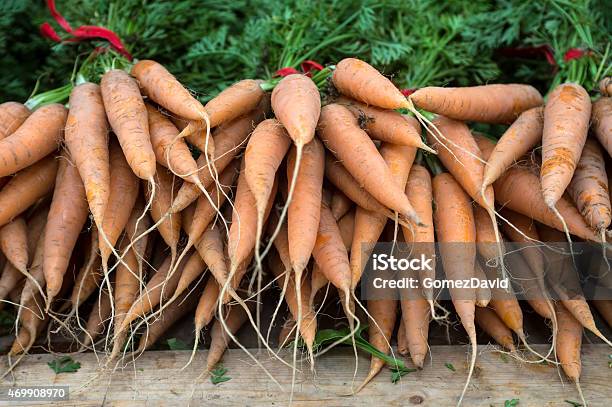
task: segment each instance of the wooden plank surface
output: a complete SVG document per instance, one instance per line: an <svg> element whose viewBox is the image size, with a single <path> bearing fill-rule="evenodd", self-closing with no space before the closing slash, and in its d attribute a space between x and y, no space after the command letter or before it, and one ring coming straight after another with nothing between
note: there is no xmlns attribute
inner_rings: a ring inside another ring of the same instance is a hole
<svg viewBox="0 0 612 407"><path fill-rule="evenodd" d="M33 355L25 359L15 371L15 386L66 385L70 387L70 402L61 402L61 406L138 405L156 406L167 405L202 405L210 406L233 405L263 406L288 404L292 370L271 358L265 351L259 351L258 358L284 388L282 392L242 351L232 349L227 352L223 362L232 380L213 386L208 377L198 377L202 371L206 352L200 351L191 365L183 369L190 353L185 351L159 351L146 353L135 362L110 374L108 370L101 369L94 355L90 353L74 356L83 365L77 373L56 374L46 365L54 356L46 355ZM313 376L306 362L302 366L305 371L297 374L294 396L294 405L303 406L393 405L416 406L454 406L464 384L467 366L467 346L436 346L431 348L431 356L424 370L406 375L397 385L390 382L390 370L384 369L375 380L357 395L350 396L355 359L350 348L336 349L316 360L316 371ZM524 364L504 358L482 345L478 358L476 372L464 401L465 406L503 406L506 399L520 398L520 406L571 406L563 400L579 400L574 385L566 381L562 382L553 366ZM612 406L612 370L608 366L609 347L603 345L585 345L582 354L583 365L582 386L590 406ZM368 358L361 353L355 386L365 377L369 364ZM444 366L449 362L456 368L455 373ZM546 347L536 346L543 351ZM11 384L5 381L2 386Z"/></svg>

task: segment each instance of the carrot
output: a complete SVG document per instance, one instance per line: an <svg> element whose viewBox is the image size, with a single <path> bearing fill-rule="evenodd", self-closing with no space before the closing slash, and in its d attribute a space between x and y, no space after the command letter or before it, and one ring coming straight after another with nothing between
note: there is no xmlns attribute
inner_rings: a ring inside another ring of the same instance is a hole
<svg viewBox="0 0 612 407"><path fill-rule="evenodd" d="M206 266L201 256L197 251L193 251L191 255L185 264L181 272L181 274L172 298L172 302L189 287L205 270Z"/></svg>
<svg viewBox="0 0 612 407"><path fill-rule="evenodd" d="M0 309L3 308L6 301L9 296L23 280L25 276L22 272L17 269L8 261L4 266L2 270L2 274L0 276Z"/></svg>
<svg viewBox="0 0 612 407"><path fill-rule="evenodd" d="M0 248L8 261L18 270L25 271L28 264L28 234L26 222L23 217L19 217L0 228Z"/></svg>
<svg viewBox="0 0 612 407"><path fill-rule="evenodd" d="M213 134L213 138L215 146L215 156L213 162L214 168L220 172L224 170L240 152L246 145L245 143L251 132L254 125L260 121L263 115L259 107L252 112L233 121L218 127ZM176 196L170 209L171 213L179 212L197 199L203 193L196 185L189 183L184 183ZM198 175L203 186L206 188L212 184L214 180L212 174L213 168L206 162L207 158L202 154L197 161L198 167L201 169Z"/></svg>
<svg viewBox="0 0 612 407"><path fill-rule="evenodd" d="M160 234L171 250L172 255L172 259L176 258L177 247L180 236L181 224L181 217L177 214L168 214L168 210L172 203L172 199L176 194L178 188L173 176L164 168L158 165L155 181L158 185L158 190L151 207L151 215L158 228ZM151 191L146 191L147 199L152 199Z"/></svg>
<svg viewBox="0 0 612 407"><path fill-rule="evenodd" d="M415 212L403 191L403 187L398 187L395 183L391 172L374 144L364 131L359 128L354 117L346 108L340 105L331 104L324 107L321 112L321 119L319 124L321 137L326 146L338 159L342 160L345 167L364 187L368 192L384 205L410 220L420 223Z"/></svg>
<svg viewBox="0 0 612 407"><path fill-rule="evenodd" d="M603 237L612 220L612 211L609 194L608 185L608 179L606 171L604 158L602 154L601 149L596 141L592 139L587 139L573 177L567 189L568 193L572 198L581 214L589 226L598 231Z"/></svg>
<svg viewBox="0 0 612 407"><path fill-rule="evenodd" d="M591 121L591 128L594 134L602 145L611 156L612 154L612 97L601 97L592 104Z"/></svg>
<svg viewBox="0 0 612 407"><path fill-rule="evenodd" d="M71 296L70 303L73 311L79 308L87 299L92 294L99 288L103 275L101 267L101 259L95 252L93 255L88 258L82 268L79 270ZM118 268L122 267L121 264Z"/></svg>
<svg viewBox="0 0 612 407"><path fill-rule="evenodd" d="M101 289L99 292L99 298L95 301L94 306L88 318L85 329L85 335L80 349L84 349L95 343L95 341L104 331L108 320L110 319L112 310L111 305L111 299L107 290Z"/></svg>
<svg viewBox="0 0 612 407"><path fill-rule="evenodd" d="M347 196L350 200L354 202L363 209L378 213L384 213L389 217L393 217L393 214L379 202L368 192L360 186L360 185L339 161L335 160L331 154L326 154L325 169L325 174L328 180Z"/></svg>
<svg viewBox="0 0 612 407"><path fill-rule="evenodd" d="M311 256L317 237L321 210L322 188L323 184L325 151L323 146L317 138L313 138L310 142L305 145L302 152L302 163L298 174L295 170L300 152L297 147L290 150L287 162L287 180L293 180L296 176L295 187L295 198L289 202L287 228L291 264L297 281L301 281L302 272L306 267Z"/></svg>
<svg viewBox="0 0 612 407"><path fill-rule="evenodd" d="M332 195L331 203L330 208L335 219L338 221L347 213L351 210L354 204L342 191L336 190Z"/></svg>
<svg viewBox="0 0 612 407"><path fill-rule="evenodd" d="M355 58L345 58L337 64L332 76L332 83L340 93L363 103L385 109L396 109L408 107L407 100L392 82L386 78L377 70L365 62Z"/></svg>
<svg viewBox="0 0 612 407"><path fill-rule="evenodd" d="M216 279L210 276L201 295L196 309L194 321L195 321L196 341L198 340L202 329L212 321L219 298L220 286Z"/></svg>
<svg viewBox="0 0 612 407"><path fill-rule="evenodd" d="M543 102L542 96L535 88L529 85L513 84L494 84L481 86L453 88L427 87L419 89L409 97L415 106L432 113L436 113L456 120L489 123L511 123L523 112L534 107L541 106ZM443 130L442 134L446 135Z"/></svg>
<svg viewBox="0 0 612 407"><path fill-rule="evenodd" d="M424 167L418 164L416 164L411 167L407 183L406 182L405 193L424 225L420 226L411 222L410 227L403 226L402 230L404 238L407 243L416 243L413 247L416 256L421 251L429 258L433 258L434 246L433 248L434 238L433 211L432 206L432 183L429 171ZM423 295L429 302L431 309L432 315L435 315L433 303L433 289L424 287L423 281L427 278L435 278L435 271L419 270L419 279L421 284ZM435 265L431 268L435 270Z"/></svg>
<svg viewBox="0 0 612 407"><path fill-rule="evenodd" d="M497 315L493 310L485 307L477 307L475 310L476 323L492 338L500 345L513 353L516 349L513 339L512 332Z"/></svg>
<svg viewBox="0 0 612 407"><path fill-rule="evenodd" d="M383 109L357 102L347 98L341 97L335 102L348 108L358 121L360 125L372 138L394 144L409 146L423 149L430 152L436 153L421 140L421 128L419 123L414 117L407 115L403 115L393 110Z"/></svg>
<svg viewBox="0 0 612 407"><path fill-rule="evenodd" d="M576 383L577 388L584 405L586 406L579 383L582 368L580 355L582 342L583 327L561 303L556 303L556 310L559 327L559 331L557 336L556 351L563 370L567 377Z"/></svg>
<svg viewBox="0 0 612 407"><path fill-rule="evenodd" d="M106 72L102 77L100 84L100 88L108 121L119 141L128 163L136 176L147 181L152 181L156 170L154 153L149 132L149 123L147 119L147 111L137 83L123 70L113 69Z"/></svg>
<svg viewBox="0 0 612 407"><path fill-rule="evenodd" d="M171 257L167 257L157 271L153 275L140 295L132 304L128 312L126 313L122 322L116 329L115 335L119 334L129 326L131 322L151 311L155 307L169 298L176 289L180 277L180 273L175 273L171 276L167 275L170 271L171 261Z"/></svg>
<svg viewBox="0 0 612 407"><path fill-rule="evenodd" d="M228 346L231 333L232 337L244 324L247 320L247 314L246 310L239 306L231 306L225 316L225 326L218 320L216 320L212 327L210 344L207 356L206 365L206 371L209 372L214 368L221 359Z"/></svg>
<svg viewBox="0 0 612 407"><path fill-rule="evenodd" d="M151 246L149 237L150 236L144 233L151 227L151 220L144 210L145 205L141 196L139 195L125 227L125 233L127 238L129 239L137 259L138 265L138 275L142 275L143 263L146 253L147 248ZM142 239L135 240L139 237L144 235Z"/></svg>
<svg viewBox="0 0 612 407"><path fill-rule="evenodd" d="M111 142L109 147L110 167L110 193L108 203L104 214L103 223L103 229L107 239L99 238L99 244L100 252L105 268L113 248L109 246L109 243L114 246L125 228L137 200L139 189L138 179L130 168L122 150L116 142Z"/></svg>
<svg viewBox="0 0 612 407"><path fill-rule="evenodd" d="M179 130L180 134L184 134L187 143L197 148L199 151L203 152L208 150L208 155L214 157L215 153L215 146L212 138L206 139L206 129L199 128L197 124L193 124L185 119L174 116L167 112L162 112L174 125Z"/></svg>
<svg viewBox="0 0 612 407"><path fill-rule="evenodd" d="M181 85L179 81L164 67L160 64L151 60L140 60L131 68L131 75L136 78L143 93L155 102L173 113L189 120L196 121L208 120L207 112L199 101L193 97L187 89Z"/></svg>
<svg viewBox="0 0 612 407"><path fill-rule="evenodd" d="M285 287L284 296L285 301L294 320L300 319L298 326L301 335L307 347L312 350L313 345L317 328L316 316L314 310L308 305L311 292L310 281L307 275L303 275L299 282L300 288L297 287L298 283L297 276L292 274L284 275L285 268L282 264L279 255L273 255L270 259L270 269L277 280L278 287ZM287 277L289 279L286 284Z"/></svg>
<svg viewBox="0 0 612 407"><path fill-rule="evenodd" d="M232 213L232 223L229 232L227 247L230 261L230 271L229 276L233 276L240 263L244 262L255 247L256 241L257 219L257 211L254 197L249 188L246 178L243 161L243 167L238 178L237 187L234 205ZM266 212L264 215L264 223L270 212L272 205L272 199L267 204ZM271 197L273 198L276 192L274 185Z"/></svg>
<svg viewBox="0 0 612 407"><path fill-rule="evenodd" d="M20 296L20 305L24 305L38 294L43 295L43 290L45 286L45 278L43 266L44 256L44 245L46 230L43 230L36 244L36 247L31 258L32 258L25 283ZM19 310L20 312L23 308L21 306Z"/></svg>
<svg viewBox="0 0 612 407"><path fill-rule="evenodd" d="M433 180L433 193L435 206L434 215L434 222L438 240L441 244L440 251L444 271L448 280L455 280L473 277L476 253L475 243L476 239L476 232L473 212L469 197L452 175L446 173L442 173L435 176ZM460 404L466 391L473 372L477 354L476 332L474 320L475 316L475 290L471 288L451 288L450 292L453 303L463 326L467 332L470 340L472 351L468 377L459 400Z"/></svg>
<svg viewBox="0 0 612 407"><path fill-rule="evenodd" d="M400 329L405 338L407 348L413 362L417 367L422 368L429 349L427 341L428 337L430 317L430 306L423 296L422 290L414 288L406 288L406 295L402 298L400 302L402 314ZM398 345L399 343L399 331L398 333Z"/></svg>
<svg viewBox="0 0 612 407"><path fill-rule="evenodd" d="M21 170L40 160L57 149L62 136L62 129L66 122L67 110L60 104L51 104L42 107L31 114L18 129L8 136L0 141L0 177L9 175Z"/></svg>
<svg viewBox="0 0 612 407"><path fill-rule="evenodd" d="M409 352L408 348L408 344L406 336L406 331L405 329L403 320L400 320L400 324L398 328L397 335L397 350L400 355L404 356L408 356Z"/></svg>
<svg viewBox="0 0 612 407"><path fill-rule="evenodd" d="M564 225L546 203L540 191L540 182L537 175L528 169L518 166L514 166L507 170L505 174L494 183L496 200L507 208L561 231L565 230ZM598 241L600 237L589 227L574 205L562 196L556 203L556 209L561 215L565 222L570 233L587 240Z"/></svg>
<svg viewBox="0 0 612 407"><path fill-rule="evenodd" d="M187 291L178 297L175 301L170 304L164 312L150 324L147 327L145 334L141 335L136 353L141 353L148 349L153 345L178 321L194 309L197 303L197 292Z"/></svg>
<svg viewBox="0 0 612 407"><path fill-rule="evenodd" d="M542 143L542 164L540 176L541 188L545 203L553 209L564 193L571 180L580 157L587 135L591 113L591 104L588 93L578 84L566 83L558 86L551 92L544 110L544 123Z"/></svg>
<svg viewBox="0 0 612 407"><path fill-rule="evenodd" d="M18 129L31 113L29 109L21 103L15 102L7 102L0 104L0 140L5 138L10 135Z"/></svg>
<svg viewBox="0 0 612 407"><path fill-rule="evenodd" d="M108 125L99 86L92 83L84 83L77 86L72 90L69 101L70 109L66 123L65 136L66 143L84 184L88 202L95 222L100 230L103 224L103 219L110 193L110 176L108 142Z"/></svg>
<svg viewBox="0 0 612 407"><path fill-rule="evenodd" d="M311 295L308 303L310 307L314 307L315 303L315 297L318 292L324 287L325 287L329 284L329 280L327 278L323 273L317 264L315 263L312 268L311 277Z"/></svg>
<svg viewBox="0 0 612 407"><path fill-rule="evenodd" d="M383 215L364 210L358 207L356 210L354 220L354 230L351 244L350 257L350 263L352 279L351 286L354 291L359 282L364 269L374 247L387 223L387 218Z"/></svg>
<svg viewBox="0 0 612 407"><path fill-rule="evenodd" d="M206 103L204 109L209 117L211 128L233 120L240 116L245 114L257 107L266 93L261 87L261 80L244 79L227 88L221 92L215 97Z"/></svg>
<svg viewBox="0 0 612 407"><path fill-rule="evenodd" d="M0 227L6 224L23 212L40 198L44 196L52 190L58 166L57 161L52 157L47 157L16 174L0 192Z"/></svg>
<svg viewBox="0 0 612 407"><path fill-rule="evenodd" d="M162 114L155 108L147 104L145 109L148 113L148 125L150 129L150 141L153 146L154 156L158 163L167 168L173 173L182 178L199 186L200 182L198 175L198 166L192 156L188 146L183 139L176 139L179 133L178 129L174 126L170 120Z"/></svg>
<svg viewBox="0 0 612 407"><path fill-rule="evenodd" d="M473 205L473 210L476 228L476 236L477 250L479 254L483 259L484 263L489 264L497 257L497 252L495 247L496 239L495 230L485 209L478 205Z"/></svg>
<svg viewBox="0 0 612 407"><path fill-rule="evenodd" d="M228 278L228 271L224 253L223 240L220 233L219 228L212 225L208 225L200 240L196 245L196 250L205 262L211 273L219 285L223 286Z"/></svg>
<svg viewBox="0 0 612 407"><path fill-rule="evenodd" d="M77 169L71 162L69 156L63 156L60 162L60 167L58 171L53 198L47 218L44 246L44 258L43 267L47 289L47 309L60 290L64 275L67 270L69 261L79 235L87 219L89 212L83 183Z"/></svg>
<svg viewBox="0 0 612 407"><path fill-rule="evenodd" d="M592 302L597 310L601 315L606 322L609 327L612 327L612 300L593 300Z"/></svg>
<svg viewBox="0 0 612 407"><path fill-rule="evenodd" d="M245 154L245 178L250 190L254 197L257 211L257 230L256 239L259 242L263 227L263 219L273 187L276 173L290 146L291 140L282 125L276 119L268 119L258 124L251 136L248 143Z"/></svg>
<svg viewBox="0 0 612 407"><path fill-rule="evenodd" d="M217 213L211 204L204 196L200 196L196 204L190 229L188 233L188 241L185 247L189 248L195 244L202 235L207 226L213 221ZM221 191L216 188L210 191L210 195L211 199L218 209L224 204L224 203L238 174L240 162L236 160L231 164L220 174L219 181L221 186Z"/></svg>
<svg viewBox="0 0 612 407"><path fill-rule="evenodd" d="M37 297L32 299L24 306L19 318L19 321L21 325L18 334L9 351L9 356L13 356L27 353L31 348L38 336L46 326L49 320L48 315L45 313L41 314L37 312L38 308L36 304L43 301L39 294Z"/></svg>
<svg viewBox="0 0 612 407"><path fill-rule="evenodd" d="M521 114L505 132L495 146L488 159L483 178L483 189L485 189L501 176L506 170L510 166L539 143L542 139L543 123L543 107L536 107L525 111Z"/></svg>
<svg viewBox="0 0 612 407"><path fill-rule="evenodd" d="M296 328L295 322L290 314L286 316L286 319L281 326L278 337L278 347L281 348L285 346L291 339L292 334Z"/></svg>
<svg viewBox="0 0 612 407"><path fill-rule="evenodd" d="M491 289L485 286L486 287L480 287L476 288L476 306L483 308L488 306L491 300L492 296ZM478 262L475 262L474 277L480 280L486 280L487 277Z"/></svg>
<svg viewBox="0 0 612 407"><path fill-rule="evenodd" d="M391 300L367 300L367 308L373 323L369 324L369 342L378 350L386 354L389 354L391 337L397 318L397 301L393 299ZM357 392L363 388L368 383L381 371L385 363L382 359L372 356L369 371L367 376L357 390Z"/></svg>
<svg viewBox="0 0 612 407"><path fill-rule="evenodd" d="M115 327L121 326L124 318L128 312L132 304L138 297L141 286L142 275L138 274L138 263L135 252L134 247L127 249L122 263L118 265L115 275L114 297L115 313L113 323ZM115 336L110 359L113 360L121 351L125 341L126 332ZM122 246L122 252L127 243L127 238L125 242Z"/></svg>

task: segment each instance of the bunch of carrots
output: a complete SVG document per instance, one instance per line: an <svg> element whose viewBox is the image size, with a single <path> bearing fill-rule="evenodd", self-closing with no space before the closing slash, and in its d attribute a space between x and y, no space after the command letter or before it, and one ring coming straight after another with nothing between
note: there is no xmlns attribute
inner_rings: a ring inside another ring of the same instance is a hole
<svg viewBox="0 0 612 407"><path fill-rule="evenodd" d="M102 344L111 362L148 349L178 320L191 313L195 326L194 353L203 329L212 324L206 372L217 364L232 340L274 379L234 336L245 323L253 326L259 341L280 361L294 368L299 343L304 345L312 364L320 349L317 345L317 308L334 286L350 330L339 342L348 343L367 323L370 343L382 353L389 354L396 323L398 351L422 369L428 350L428 331L431 320L444 318L432 292L415 288L404 300L360 300L355 293L370 253L362 248L379 241L386 226L402 226L397 239L433 250L433 242L465 244L458 249L447 246L440 252L443 271L451 279L507 275L502 242L570 242L577 238L605 247L612 216L605 153L612 154L612 84L602 80L601 95L594 103L580 84L564 83L551 92L547 101L530 85L502 84L460 88L423 87L406 98L386 77L364 61L348 58L329 68L330 84L297 73L269 82L247 79L234 84L203 105L160 63L141 59L129 71L109 69L98 84L85 82L73 87L67 107L51 103L32 111L15 101L0 104L0 247L4 256L0 285L0 301L17 306L16 337L8 357L23 357L47 329L66 329L84 350ZM536 249L522 252L520 267L511 269L541 295L528 302L535 312L552 322L553 345L547 355L540 355L527 344L521 308L513 292L496 293L494 289L451 291L454 308L472 344L470 372L459 402L467 390L477 355L476 325L512 354L518 352L512 333L540 360L555 361L579 388L581 335L584 327L611 344L599 331L584 295L548 294L543 254ZM276 319L283 298L291 312L283 336L293 347L293 362L284 361L269 345L269 336L262 333L258 298L273 282L283 290L272 320ZM469 129L468 122L510 125L497 143ZM365 385L380 372L386 362L374 355ZM612 300L593 302L612 325ZM91 297L97 298L83 326L78 309ZM320 86L335 89L323 104ZM155 250L155 230L167 250ZM367 314L367 321L357 318L358 309ZM420 280L433 276L423 271Z"/></svg>

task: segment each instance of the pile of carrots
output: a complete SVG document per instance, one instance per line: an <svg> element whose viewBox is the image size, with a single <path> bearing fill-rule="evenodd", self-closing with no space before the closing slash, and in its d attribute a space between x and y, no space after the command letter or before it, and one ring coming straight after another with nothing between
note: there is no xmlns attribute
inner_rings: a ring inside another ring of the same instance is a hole
<svg viewBox="0 0 612 407"><path fill-rule="evenodd" d="M388 354L400 308L398 350L421 369L428 351L429 322L442 317L432 291L416 290L404 301L370 300L364 305L355 293L369 254L361 249L380 240L386 225L402 226L397 239L432 247L435 242L465 243L459 249L441 248L441 265L448 279L506 275L503 240L522 243L585 240L604 247L612 217L605 154L612 154L612 83L602 80L601 95L593 104L586 90L574 83L560 84L546 99L530 85L502 84L460 88L425 87L406 97L386 77L362 60L347 58L334 65L329 83L334 97L322 103L320 88L307 75L291 74L276 82L271 93L257 80L240 80L203 106L172 74L154 60L135 62L130 71L108 70L99 84L85 82L73 87L68 106L53 103L31 111L15 101L0 104L0 247L3 252L0 300L17 308L16 336L9 357L24 356L47 330L67 330L83 348L103 347L111 361L149 349L177 320L191 313L195 326L195 349L203 329L212 324L206 371L214 368L232 339L245 350L234 335L246 323L259 329L261 318L257 299L273 282L280 287L291 314L283 335L293 346L293 363L281 359L260 329L255 330L260 342L284 363L295 367L298 343L304 344L312 364L316 355L317 311L326 287L335 288L350 330L349 338L368 323L369 342L380 351ZM540 359L558 363L579 388L581 335L584 327L606 340L596 326L588 303L582 295L548 294L543 254L535 249L522 252L523 266L512 272L528 281L542 295L528 302L535 312L552 322L553 345L547 355L540 355L527 344L521 308L514 294L486 290L450 291L454 307L472 343L470 377L477 357L477 325L513 355L518 350L512 335ZM497 143L469 129L467 122L509 125ZM608 324L612 324L612 300L594 302ZM364 385L382 369L385 362L374 356ZM82 324L78 308L93 296L95 305ZM167 250L152 252L158 234ZM366 312L369 320L359 320L357 310ZM164 258L160 265L151 260L161 253Z"/></svg>

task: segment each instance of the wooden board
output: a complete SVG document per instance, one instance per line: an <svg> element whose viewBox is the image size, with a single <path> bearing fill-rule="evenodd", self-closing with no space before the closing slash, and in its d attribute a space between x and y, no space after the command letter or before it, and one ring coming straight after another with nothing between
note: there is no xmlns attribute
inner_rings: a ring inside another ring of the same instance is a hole
<svg viewBox="0 0 612 407"><path fill-rule="evenodd" d="M46 365L54 356L46 355L33 355L25 359L15 371L15 384L23 386L44 385L66 385L70 387L70 401L60 404L79 406L120 405L204 405L208 406L235 405L263 406L288 404L292 370L271 358L265 351L259 351L258 358L284 388L283 393L242 351L231 349L224 356L224 365L231 380L214 386L207 377L199 378L206 355L205 351L199 352L191 366L182 369L190 353L185 351L158 351L146 353L134 363L111 374L101 370L95 356L91 353L74 356L83 365L77 373L56 374ZM316 380L305 362L302 367L306 372L298 373L293 397L294 405L303 406L331 405L335 406L354 405L454 406L464 384L467 366L467 346L436 346L431 348L431 356L424 370L406 375L397 385L390 382L390 370L384 369L375 380L357 395L350 396L355 359L350 348L337 349L316 360ZM520 406L571 406L563 400L579 400L574 384L560 379L555 368L550 365L528 365L504 358L482 345L478 358L476 372L464 401L465 406L503 406L506 399L520 398ZM603 345L585 345L582 354L583 365L582 386L590 406L609 406L612 399L612 370L608 366L609 347ZM368 358L361 353L355 386L365 377L369 364ZM444 366L449 362L456 368L455 373ZM546 347L536 346L542 352Z"/></svg>

